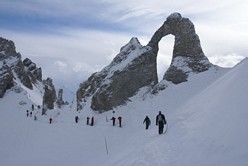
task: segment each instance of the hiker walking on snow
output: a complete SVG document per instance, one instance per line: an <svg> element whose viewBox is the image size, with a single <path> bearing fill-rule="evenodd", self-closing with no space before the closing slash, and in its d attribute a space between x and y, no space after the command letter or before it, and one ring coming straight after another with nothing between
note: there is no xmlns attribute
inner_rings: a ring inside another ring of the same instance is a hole
<svg viewBox="0 0 248 166"><path fill-rule="evenodd" d="M94 124L94 117L92 115L91 122L91 126L95 125Z"/></svg>
<svg viewBox="0 0 248 166"><path fill-rule="evenodd" d="M87 125L89 125L89 123L90 117L87 117Z"/></svg>
<svg viewBox="0 0 248 166"><path fill-rule="evenodd" d="M159 113L156 118L156 125L158 125L158 130L159 134L162 134L163 132L164 125L167 123L165 119L164 113L163 115L160 110Z"/></svg>
<svg viewBox="0 0 248 166"><path fill-rule="evenodd" d="M149 126L150 126L151 122L148 116L147 115L143 122L144 125L144 122L146 126L146 130L148 130Z"/></svg>
<svg viewBox="0 0 248 166"><path fill-rule="evenodd" d="M75 122L78 123L79 117L77 115L75 118Z"/></svg>
<svg viewBox="0 0 248 166"><path fill-rule="evenodd" d="M52 118L49 119L49 124L53 123L52 122Z"/></svg>
<svg viewBox="0 0 248 166"><path fill-rule="evenodd" d="M122 127L121 122L122 124L122 117L118 116L120 117L118 117L119 127Z"/></svg>
<svg viewBox="0 0 248 166"><path fill-rule="evenodd" d="M113 117L111 119L113 123L113 126L115 126L115 119L117 118Z"/></svg>
<svg viewBox="0 0 248 166"><path fill-rule="evenodd" d="M29 115L29 111L27 109L26 113L27 111L27 118Z"/></svg>

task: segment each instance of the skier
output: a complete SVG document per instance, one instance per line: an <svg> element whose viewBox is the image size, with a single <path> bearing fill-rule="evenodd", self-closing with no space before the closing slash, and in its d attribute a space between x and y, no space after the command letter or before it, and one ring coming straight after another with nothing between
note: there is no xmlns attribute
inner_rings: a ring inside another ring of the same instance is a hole
<svg viewBox="0 0 248 166"><path fill-rule="evenodd" d="M29 117L29 111L27 109L26 113L27 111L27 117Z"/></svg>
<svg viewBox="0 0 248 166"><path fill-rule="evenodd" d="M117 118L113 117L111 119L113 123L113 126L115 126L115 119Z"/></svg>
<svg viewBox="0 0 248 166"><path fill-rule="evenodd" d="M89 125L89 123L90 117L87 117L87 125Z"/></svg>
<svg viewBox="0 0 248 166"><path fill-rule="evenodd" d="M75 118L75 122L78 123L79 117L77 115Z"/></svg>
<svg viewBox="0 0 248 166"><path fill-rule="evenodd" d="M158 130L159 134L162 134L163 132L164 125L167 123L165 119L164 113L163 115L160 110L159 113L156 118L156 125L158 125Z"/></svg>
<svg viewBox="0 0 248 166"><path fill-rule="evenodd" d="M53 123L52 122L52 118L49 119L49 124Z"/></svg>
<svg viewBox="0 0 248 166"><path fill-rule="evenodd" d="M147 131L151 123L150 119L147 115L143 122L143 125L145 123L146 125L146 129Z"/></svg>
<svg viewBox="0 0 248 166"><path fill-rule="evenodd" d="M121 122L122 124L122 117L118 116L120 117L118 117L119 127L122 127Z"/></svg>
<svg viewBox="0 0 248 166"><path fill-rule="evenodd" d="M94 117L92 115L91 122L91 126L95 125L94 124Z"/></svg>

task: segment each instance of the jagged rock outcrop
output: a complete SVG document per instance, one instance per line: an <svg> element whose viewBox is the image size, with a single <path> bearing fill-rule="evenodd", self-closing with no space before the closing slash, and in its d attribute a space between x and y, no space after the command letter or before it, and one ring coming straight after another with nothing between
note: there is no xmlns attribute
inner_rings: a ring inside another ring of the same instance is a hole
<svg viewBox="0 0 248 166"><path fill-rule="evenodd" d="M34 88L33 87L29 77L28 76L24 68L24 66L22 62L21 54L16 52L15 46L13 41L5 39L1 37L0 38L0 61L5 61L6 63L6 65L8 65L12 72L16 73L17 78L18 78L23 85L30 89Z"/></svg>
<svg viewBox="0 0 248 166"><path fill-rule="evenodd" d="M15 46L13 41L8 40L1 37L0 38L0 97L3 97L7 89L11 88L14 84L14 79L19 79L22 84L28 88L31 89L33 88L32 84L24 68L24 66L21 59L21 54L16 52Z"/></svg>
<svg viewBox="0 0 248 166"><path fill-rule="evenodd" d="M91 108L100 112L110 110L114 107L124 104L128 99L128 98L132 96L142 87L150 85L154 85L158 82L156 70L156 58L150 53L152 49L148 46L141 46L141 45L137 38L132 38L129 43L122 47L119 54L116 56L109 66L105 67L101 72L95 73L86 81L80 85L80 87L77 92L77 96L78 110L82 109L87 97L92 96Z"/></svg>
<svg viewBox="0 0 248 166"><path fill-rule="evenodd" d="M0 69L0 97L1 99L4 95L7 89L9 89L14 86L13 78L14 78L13 74L12 74L11 70L8 65L7 65L5 61L4 61L1 68Z"/></svg>
<svg viewBox="0 0 248 166"><path fill-rule="evenodd" d="M37 79L39 81L42 81L42 70L41 68L37 68L35 63L33 62L28 58L26 58L23 62L23 63L28 74L30 78L33 83L36 83Z"/></svg>
<svg viewBox="0 0 248 166"><path fill-rule="evenodd" d="M167 19L161 27L157 30L148 44L148 46L151 46L154 54L156 57L159 49L158 46L160 40L166 35L171 34L175 36L175 40L173 52L173 56L172 61L170 66L164 75L163 79L170 81L176 84L187 81L188 75L190 72L197 73L202 72L207 70L213 66L208 59L204 54L201 47L199 38L195 31L193 23L187 18L183 18L180 13L172 13Z"/></svg>
<svg viewBox="0 0 248 166"><path fill-rule="evenodd" d="M43 81L44 85L45 85L44 90L45 90L43 98L43 107L42 114L45 114L48 109L54 109L54 104L57 98L56 95L55 86L54 88L53 82L51 78L47 78L47 79Z"/></svg>
<svg viewBox="0 0 248 166"><path fill-rule="evenodd" d="M58 94L57 100L56 103L60 109L64 104L65 106L65 103L63 99L63 89L59 89Z"/></svg>

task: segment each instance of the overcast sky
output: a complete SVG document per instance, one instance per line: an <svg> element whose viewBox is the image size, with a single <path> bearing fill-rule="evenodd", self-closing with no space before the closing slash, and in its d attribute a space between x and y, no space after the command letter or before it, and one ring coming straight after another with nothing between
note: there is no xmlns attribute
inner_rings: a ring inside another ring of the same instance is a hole
<svg viewBox="0 0 248 166"><path fill-rule="evenodd" d="M78 87L79 83L88 78L93 72L100 71L104 66L108 65L119 51L121 47L127 43L132 37L136 37L140 40L141 44L146 45L154 33L163 23L170 14L174 12L180 12L182 16L190 19L195 25L196 32L199 36L204 53L209 58L212 63L226 67L231 67L248 55L248 0L209 0L205 1L193 0L175 0L171 1L167 0L100 0L0 0L0 36L14 41L16 46L16 50L21 53L23 59L28 57L43 69L43 79L49 76L53 78L58 88L64 86L72 90ZM171 61L174 38L173 36L169 36L162 39L158 58L158 67L159 77L161 78Z"/></svg>

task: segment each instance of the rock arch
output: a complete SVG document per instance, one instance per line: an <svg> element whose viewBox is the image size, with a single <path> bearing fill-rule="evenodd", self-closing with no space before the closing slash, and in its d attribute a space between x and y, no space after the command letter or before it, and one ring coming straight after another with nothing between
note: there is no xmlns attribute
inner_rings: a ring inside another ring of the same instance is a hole
<svg viewBox="0 0 248 166"><path fill-rule="evenodd" d="M157 89L153 87L158 85L157 68L157 55L159 48L158 44L163 37L169 34L171 34L175 36L172 61L169 68L165 73L163 79L170 81L176 84L187 81L188 76L190 72L198 73L209 69L212 65L204 54L201 47L199 38L195 31L193 23L188 19L182 17L180 13L172 13L167 19L161 27L155 32L150 41L145 47L141 45L137 38L133 38L124 46L120 49L120 53L116 55L112 62L101 71L93 74L85 82L81 83L77 93L77 109L81 110L87 102L87 100L91 100L91 109L101 112L107 111L124 104L142 88L147 87Z"/></svg>
<svg viewBox="0 0 248 166"><path fill-rule="evenodd" d="M167 19L164 23L154 34L148 44L152 49L153 54L157 57L157 55L159 48L158 44L162 38L170 34L174 35L175 37L172 62L170 66L164 75L163 79L170 81L176 84L187 81L188 73L193 72L197 73L205 71L209 69L212 65L204 54L202 50L199 38L195 31L193 23L187 18L183 18L180 13L172 13Z"/></svg>

